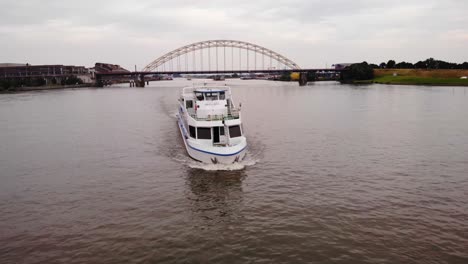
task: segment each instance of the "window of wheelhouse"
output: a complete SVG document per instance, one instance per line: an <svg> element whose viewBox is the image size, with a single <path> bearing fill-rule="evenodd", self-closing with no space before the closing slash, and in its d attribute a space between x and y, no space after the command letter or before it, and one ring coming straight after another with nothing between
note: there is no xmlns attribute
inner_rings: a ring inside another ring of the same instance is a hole
<svg viewBox="0 0 468 264"><path fill-rule="evenodd" d="M236 126L230 126L229 129L229 134L231 138L240 137L242 135L240 126L238 125L234 125Z"/></svg>
<svg viewBox="0 0 468 264"><path fill-rule="evenodd" d="M211 139L211 128L199 127L197 127L197 138L200 139Z"/></svg>
<svg viewBox="0 0 468 264"><path fill-rule="evenodd" d="M208 101L213 101L218 100L218 93L216 92L209 92L205 93L205 99Z"/></svg>
<svg viewBox="0 0 468 264"><path fill-rule="evenodd" d="M225 92L223 91L222 90L219 94L219 100L225 100Z"/></svg>
<svg viewBox="0 0 468 264"><path fill-rule="evenodd" d="M193 101L191 100L187 100L186 103L186 107L187 109L192 108L193 108Z"/></svg>
<svg viewBox="0 0 468 264"><path fill-rule="evenodd" d="M196 138L196 131L195 127L191 126L189 126L189 133L191 138Z"/></svg>
<svg viewBox="0 0 468 264"><path fill-rule="evenodd" d="M195 92L195 95L198 101L203 101L204 99L203 93L199 92Z"/></svg>

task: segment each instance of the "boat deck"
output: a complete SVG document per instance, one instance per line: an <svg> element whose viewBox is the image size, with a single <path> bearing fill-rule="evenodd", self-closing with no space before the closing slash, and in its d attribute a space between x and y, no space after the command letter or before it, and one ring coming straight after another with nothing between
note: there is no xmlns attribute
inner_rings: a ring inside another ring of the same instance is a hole
<svg viewBox="0 0 468 264"><path fill-rule="evenodd" d="M230 120L239 119L240 117L240 111L237 109L231 109L231 111L227 114L229 115L209 115L208 117L204 118L197 117L197 116L194 110L192 109L187 109L187 113L190 114L188 115L197 121L215 121Z"/></svg>

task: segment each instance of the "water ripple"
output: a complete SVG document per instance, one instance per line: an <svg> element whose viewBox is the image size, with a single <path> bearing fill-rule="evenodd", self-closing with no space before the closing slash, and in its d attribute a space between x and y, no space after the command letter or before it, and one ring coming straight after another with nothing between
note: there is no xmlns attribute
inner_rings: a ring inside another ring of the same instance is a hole
<svg viewBox="0 0 468 264"><path fill-rule="evenodd" d="M468 112L466 97L455 96L444 88L427 89L375 85L357 89L344 85L317 83L304 87L278 82L230 80L235 98L243 103L244 126L249 142L247 160L233 166L203 165L190 159L185 151L173 115L179 88L187 81L155 82L143 90L126 87L0 95L0 122L3 128L0 138L0 263L362 263L468 263L468 185L467 170L468 123L461 118Z"/></svg>

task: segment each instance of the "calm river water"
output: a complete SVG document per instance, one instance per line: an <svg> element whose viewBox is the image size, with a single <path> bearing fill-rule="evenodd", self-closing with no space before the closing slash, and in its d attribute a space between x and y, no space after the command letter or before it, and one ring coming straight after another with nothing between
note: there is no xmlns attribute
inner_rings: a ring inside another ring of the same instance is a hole
<svg viewBox="0 0 468 264"><path fill-rule="evenodd" d="M468 263L468 89L462 87L350 86L327 82L300 87L295 83L229 80L236 103L242 102L245 131L249 142L248 158L241 165L229 167L202 166L188 158L176 124L176 101L181 87L192 83L185 80L153 82L146 88L119 87L36 92L0 95L0 263L364 263Z"/></svg>

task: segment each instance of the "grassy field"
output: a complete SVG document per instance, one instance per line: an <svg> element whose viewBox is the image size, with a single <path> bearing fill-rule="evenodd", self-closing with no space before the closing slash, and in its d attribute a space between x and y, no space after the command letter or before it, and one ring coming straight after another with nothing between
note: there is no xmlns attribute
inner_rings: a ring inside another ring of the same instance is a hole
<svg viewBox="0 0 468 264"><path fill-rule="evenodd" d="M468 76L468 70L429 70L407 69L378 69L373 71L375 76L373 83L392 84L424 85L436 85L459 86L468 86L468 79L460 79L461 76Z"/></svg>
<svg viewBox="0 0 468 264"><path fill-rule="evenodd" d="M450 70L431 70L411 69L375 69L373 74L377 77L389 75L393 75L395 73L400 76L408 76L421 77L442 78L459 78L462 76L468 76L468 70L456 70L458 69Z"/></svg>

